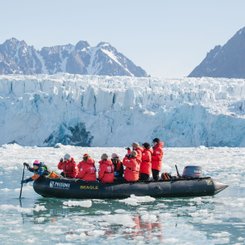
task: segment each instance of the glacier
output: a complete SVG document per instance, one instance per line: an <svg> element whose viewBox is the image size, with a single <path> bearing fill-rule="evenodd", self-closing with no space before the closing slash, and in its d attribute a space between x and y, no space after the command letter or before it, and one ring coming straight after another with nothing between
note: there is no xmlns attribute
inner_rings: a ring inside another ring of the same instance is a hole
<svg viewBox="0 0 245 245"><path fill-rule="evenodd" d="M241 79L209 78L192 78L164 79L149 77L140 78L132 77L121 77L65 74L61 73L53 75L0 75L0 144L11 143L15 142L21 145L53 146L57 143L87 146L128 146L132 142L137 141L142 143L146 141L150 142L155 137L161 138L167 146L187 147L192 146L227 146L232 147L245 146L245 80Z"/></svg>

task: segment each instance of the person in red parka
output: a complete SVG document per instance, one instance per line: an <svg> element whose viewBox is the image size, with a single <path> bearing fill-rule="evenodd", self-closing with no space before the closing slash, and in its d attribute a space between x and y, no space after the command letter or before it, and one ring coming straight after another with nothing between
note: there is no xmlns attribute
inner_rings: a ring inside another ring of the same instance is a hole
<svg viewBox="0 0 245 245"><path fill-rule="evenodd" d="M77 169L76 164L74 160L69 154L65 154L64 156L64 160L63 158L61 158L59 163L58 164L58 169L63 170L63 172L61 174L62 176L70 178L76 178L77 173Z"/></svg>
<svg viewBox="0 0 245 245"><path fill-rule="evenodd" d="M83 160L77 165L78 171L77 178L81 179L85 181L96 181L96 173L95 162L88 154L84 154L83 156Z"/></svg>
<svg viewBox="0 0 245 245"><path fill-rule="evenodd" d="M163 152L164 142L161 142L159 138L155 138L154 140L153 138L153 145L152 162L152 172L153 178L155 181L159 180L159 173L161 170L162 166Z"/></svg>
<svg viewBox="0 0 245 245"><path fill-rule="evenodd" d="M139 143L134 142L133 144L132 142L132 150L135 151L136 151L137 155L137 159L140 164L142 160L142 153L143 149L144 148L140 147ZM125 149L127 149L127 154L130 155L131 151L131 150L129 147Z"/></svg>
<svg viewBox="0 0 245 245"><path fill-rule="evenodd" d="M137 158L137 153L136 151L132 151L131 153L126 155L123 160L123 164L126 168L124 172L124 179L129 182L135 182L139 180L140 163L138 159Z"/></svg>
<svg viewBox="0 0 245 245"><path fill-rule="evenodd" d="M103 183L113 183L114 179L114 168L113 164L111 160L108 160L108 155L104 153L101 157L101 161L99 161L100 166L99 169L99 180Z"/></svg>
<svg viewBox="0 0 245 245"><path fill-rule="evenodd" d="M123 176L124 170L122 162L119 157L118 154L114 153L112 153L111 158L111 160L114 166L114 175L116 179L121 179Z"/></svg>
<svg viewBox="0 0 245 245"><path fill-rule="evenodd" d="M152 152L150 148L151 148L150 144L146 142L146 143L143 144L142 159L142 161L140 165L140 180L146 181L149 180L152 169Z"/></svg>

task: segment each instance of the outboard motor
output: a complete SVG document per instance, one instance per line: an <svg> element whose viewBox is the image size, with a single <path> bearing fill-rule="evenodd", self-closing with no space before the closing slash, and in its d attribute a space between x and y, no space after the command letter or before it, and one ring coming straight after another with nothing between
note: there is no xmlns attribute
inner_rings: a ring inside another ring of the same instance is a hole
<svg viewBox="0 0 245 245"><path fill-rule="evenodd" d="M199 166L186 166L183 171L182 177L188 177L197 178L202 177L202 168Z"/></svg>

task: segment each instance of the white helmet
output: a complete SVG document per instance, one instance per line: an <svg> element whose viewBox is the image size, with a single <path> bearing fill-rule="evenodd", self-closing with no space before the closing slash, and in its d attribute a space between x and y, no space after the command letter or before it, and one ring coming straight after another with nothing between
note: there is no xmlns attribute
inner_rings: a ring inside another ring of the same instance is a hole
<svg viewBox="0 0 245 245"><path fill-rule="evenodd" d="M64 156L64 160L69 160L71 157L67 152Z"/></svg>

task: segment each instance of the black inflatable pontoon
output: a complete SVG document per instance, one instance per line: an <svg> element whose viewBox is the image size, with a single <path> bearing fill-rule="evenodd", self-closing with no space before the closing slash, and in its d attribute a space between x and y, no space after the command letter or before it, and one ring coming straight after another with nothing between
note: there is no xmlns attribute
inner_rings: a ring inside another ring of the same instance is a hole
<svg viewBox="0 0 245 245"><path fill-rule="evenodd" d="M33 187L35 192L45 197L67 198L86 199L103 199L122 198L126 198L133 194L137 196L165 197L179 197L202 196L214 195L226 188L226 185L216 182L209 177L195 178L178 178L166 181L146 182L137 182L133 183L121 182L116 182L112 184L103 184L99 182L86 182L81 180L64 178L60 179L50 179L45 177L41 177L34 181Z"/></svg>

